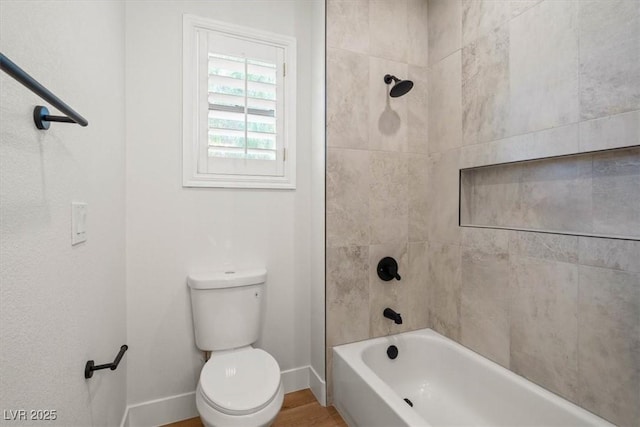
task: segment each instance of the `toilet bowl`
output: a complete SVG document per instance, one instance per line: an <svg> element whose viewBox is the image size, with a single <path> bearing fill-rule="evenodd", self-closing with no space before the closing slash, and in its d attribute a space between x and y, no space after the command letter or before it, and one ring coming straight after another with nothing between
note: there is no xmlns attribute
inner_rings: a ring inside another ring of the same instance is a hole
<svg viewBox="0 0 640 427"><path fill-rule="evenodd" d="M190 288L196 344L199 349L213 353L202 369L196 392L196 405L203 424L208 427L256 427L269 426L275 419L283 403L284 393L279 366L275 358L265 351L251 346L259 339L264 311L264 292L266 284L266 269L256 269L241 271L214 271L193 273L188 276L187 283Z"/></svg>
<svg viewBox="0 0 640 427"><path fill-rule="evenodd" d="M208 427L216 427L220 426L239 427L253 426L258 427L269 426L276 417L282 405L284 393L278 364L272 356L263 350L248 347L240 349L221 352L213 355L202 369L196 393L196 405L204 425Z"/></svg>

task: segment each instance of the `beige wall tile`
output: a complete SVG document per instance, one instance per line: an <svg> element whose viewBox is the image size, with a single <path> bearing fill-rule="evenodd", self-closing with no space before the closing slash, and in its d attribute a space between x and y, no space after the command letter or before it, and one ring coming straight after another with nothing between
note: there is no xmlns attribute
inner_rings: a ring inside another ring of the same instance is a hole
<svg viewBox="0 0 640 427"><path fill-rule="evenodd" d="M640 417L640 274L580 266L579 271L580 291L578 317L579 321L579 376L578 399L579 404L621 426L636 426Z"/></svg>
<svg viewBox="0 0 640 427"><path fill-rule="evenodd" d="M464 227L474 223L472 217L472 198L475 187L474 178L474 174L463 170L460 174L459 201L459 223L461 227Z"/></svg>
<svg viewBox="0 0 640 427"><path fill-rule="evenodd" d="M369 292L370 296L369 305L369 337L375 337L384 336L401 332L405 330L404 317L402 325L398 325L393 321L384 317L383 314L384 309L388 307L402 315L405 315L400 308L398 301L398 295L403 292L406 292L407 272L408 272L409 260L406 241L403 242L391 243L370 246L370 255L369 262L370 266L368 274L369 280ZM397 262L399 267L398 272L402 278L400 281L394 280L388 281L384 281L379 278L377 272L377 266L380 260L386 256L393 257Z"/></svg>
<svg viewBox="0 0 640 427"><path fill-rule="evenodd" d="M524 163L522 168L521 195L521 206L523 215L521 224L528 228L541 230L589 233L593 230L592 200L591 189L591 160L589 156L569 159L563 158Z"/></svg>
<svg viewBox="0 0 640 427"><path fill-rule="evenodd" d="M508 26L501 26L470 42L462 50L462 118L463 140L464 145L495 140L507 136L508 122L510 105L509 86L509 31ZM497 2L469 0L473 4L493 4Z"/></svg>
<svg viewBox="0 0 640 427"><path fill-rule="evenodd" d="M370 152L369 159L369 173L371 178L369 184L369 231L371 244L379 244L391 242L407 242L408 236L408 212L409 208L408 189L408 170L406 156L401 153L379 152Z"/></svg>
<svg viewBox="0 0 640 427"><path fill-rule="evenodd" d="M509 137L486 143L463 147L463 161L462 167L472 167L536 159L573 154L579 152L579 128L577 123L536 132Z"/></svg>
<svg viewBox="0 0 640 427"><path fill-rule="evenodd" d="M333 398L333 346L326 345L325 353L325 357L326 385L326 393L327 405L331 405L334 403Z"/></svg>
<svg viewBox="0 0 640 427"><path fill-rule="evenodd" d="M369 4L368 0L327 0L326 4L327 16L331 18L326 20L326 42L328 47L343 49L364 54L368 54L369 48Z"/></svg>
<svg viewBox="0 0 640 427"><path fill-rule="evenodd" d="M640 145L640 111L634 111L613 116L582 122L580 124L580 151L591 151L636 145Z"/></svg>
<svg viewBox="0 0 640 427"><path fill-rule="evenodd" d="M593 154L593 231L598 234L615 235L630 237L640 239L640 148Z"/></svg>
<svg viewBox="0 0 640 427"><path fill-rule="evenodd" d="M408 240L411 242L422 242L428 240L429 204L431 202L428 197L428 176L429 158L425 155L412 155L407 155L408 167L408 188L409 200L408 223Z"/></svg>
<svg viewBox="0 0 640 427"><path fill-rule="evenodd" d="M470 199L470 205L467 209L470 213L470 224L485 226L516 227L524 223L523 218L525 214L522 207L521 180L523 170L521 164L512 164L495 167L490 167L472 170L464 173L472 176L473 188L469 189Z"/></svg>
<svg viewBox="0 0 640 427"><path fill-rule="evenodd" d="M460 334L460 304L461 282L461 250L459 245L449 245L429 242L428 253L429 276L428 289L429 318L432 327L438 332L454 340L459 340Z"/></svg>
<svg viewBox="0 0 640 427"><path fill-rule="evenodd" d="M580 110L582 119L590 119L640 109L640 2L624 0L598 0L594 1L580 1L579 6L580 44Z"/></svg>
<svg viewBox="0 0 640 427"><path fill-rule="evenodd" d="M526 154L528 159L536 159L577 153L579 150L579 127L576 123L568 125L541 131L530 134L512 138L516 139L520 138L525 139L529 139L530 142L526 144Z"/></svg>
<svg viewBox="0 0 640 427"><path fill-rule="evenodd" d="M369 61L367 56L340 49L327 48L327 146L334 147L357 148L361 149L368 148L369 130L369 90L363 86L369 79Z"/></svg>
<svg viewBox="0 0 640 427"><path fill-rule="evenodd" d="M468 250L473 250L483 254L499 255L508 253L509 249L509 239L511 232L507 230L476 228L462 228L462 245Z"/></svg>
<svg viewBox="0 0 640 427"><path fill-rule="evenodd" d="M533 134L521 135L522 138L516 137L502 139L497 141L468 145L462 147L461 160L461 168L467 168L519 161L527 159L527 149L531 138L523 138L529 137Z"/></svg>
<svg viewBox="0 0 640 427"><path fill-rule="evenodd" d="M509 0L509 6L512 17L518 16L534 6L535 6L544 0Z"/></svg>
<svg viewBox="0 0 640 427"><path fill-rule="evenodd" d="M387 85L384 81L384 75L390 74L402 79L408 79L408 64L373 57L369 57L369 113L369 149L391 151L407 151L407 136L408 118L407 101L409 97L415 96L413 91L401 97L394 98L390 97L389 92L393 84ZM361 80L359 90L364 90Z"/></svg>
<svg viewBox="0 0 640 427"><path fill-rule="evenodd" d="M462 47L466 46L480 37L485 36L493 31L499 26L507 21L511 17L510 0L462 0Z"/></svg>
<svg viewBox="0 0 640 427"><path fill-rule="evenodd" d="M408 42L407 0L396 0L392 1L382 0L369 0L369 14L370 40L369 51L370 55L394 61L407 63Z"/></svg>
<svg viewBox="0 0 640 427"><path fill-rule="evenodd" d="M326 239L328 247L335 247L353 245L368 245L370 241L369 214L370 166L370 155L368 151L329 148L327 152L326 191Z"/></svg>
<svg viewBox="0 0 640 427"><path fill-rule="evenodd" d="M408 64L424 67L428 67L428 5L427 0L408 0L407 5L408 21L407 25L408 33Z"/></svg>
<svg viewBox="0 0 640 427"><path fill-rule="evenodd" d="M509 294L509 261L508 252L505 247L502 252L496 253L497 245L488 246L489 251L483 251L484 243L478 247L462 247L460 322L460 339L462 344L503 366L509 368L510 350ZM490 230L500 235L501 230Z"/></svg>
<svg viewBox="0 0 640 427"><path fill-rule="evenodd" d="M511 343L510 366L511 370L572 401L576 401L577 393L577 314L578 280L577 265L523 257L510 257L511 269L510 273L511 289Z"/></svg>
<svg viewBox="0 0 640 427"><path fill-rule="evenodd" d="M543 2L524 13L514 18L509 23L510 33L509 37L510 45L509 58L510 80L510 134L514 135L548 128L575 122L579 119L578 82L577 74L578 59L577 1L573 0Z"/></svg>
<svg viewBox="0 0 640 427"><path fill-rule="evenodd" d="M428 68L409 65L408 70L408 78L414 82L411 92L406 95L407 108L408 112L407 120L408 127L407 129L408 151L414 153L428 153Z"/></svg>
<svg viewBox="0 0 640 427"><path fill-rule="evenodd" d="M578 263L578 237L576 236L517 231L509 231L509 250L512 255L518 257L528 257L568 263Z"/></svg>
<svg viewBox="0 0 640 427"><path fill-rule="evenodd" d="M356 246L354 247L327 248L326 254L327 260L326 290L327 324L327 347L369 338L369 272L370 268L369 261L369 250L367 246Z"/></svg>
<svg viewBox="0 0 640 427"><path fill-rule="evenodd" d="M640 272L640 241L623 240L586 237L578 237L578 255L580 264L611 269L623 270L633 272Z"/></svg>
<svg viewBox="0 0 640 427"><path fill-rule="evenodd" d="M434 242L456 244L460 242L460 228L458 224L458 216L459 202L458 198L459 178L458 166L460 155L460 150L451 150L444 153L431 156L428 168L428 221L427 225L429 240Z"/></svg>
<svg viewBox="0 0 640 427"><path fill-rule="evenodd" d="M429 94L428 103L428 119L429 153L437 153L461 146L462 142L461 71L461 52L459 51L432 66L428 79Z"/></svg>
<svg viewBox="0 0 640 427"><path fill-rule="evenodd" d="M428 246L427 242L408 243L408 268L401 273L402 279L398 284L397 291L397 301L399 310L402 314L403 318L403 330L407 331L425 328L429 327L428 290L428 278L429 270L427 261L428 251Z"/></svg>
<svg viewBox="0 0 640 427"><path fill-rule="evenodd" d="M428 44L429 64L432 66L442 59L461 48L461 0L428 0Z"/></svg>

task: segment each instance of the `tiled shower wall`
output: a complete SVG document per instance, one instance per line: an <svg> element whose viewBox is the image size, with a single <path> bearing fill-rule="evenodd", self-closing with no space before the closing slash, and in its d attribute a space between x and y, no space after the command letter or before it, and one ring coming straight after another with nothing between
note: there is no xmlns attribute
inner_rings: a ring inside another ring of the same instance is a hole
<svg viewBox="0 0 640 427"><path fill-rule="evenodd" d="M428 326L426 272L427 210L426 187L428 157L427 146L427 0L327 0L327 110L326 291L327 378L331 392L331 348L336 345ZM398 262L402 281L382 282L376 274L377 262L385 256L394 256ZM388 98L388 87L383 80L386 73L413 80L415 85L412 91L400 98ZM386 306L403 314L404 324L396 325L381 315Z"/></svg>
<svg viewBox="0 0 640 427"><path fill-rule="evenodd" d="M640 242L634 241L458 227L458 168L462 168L640 144L640 1L630 0L494 0L429 0L425 11L423 1L328 1L327 258L327 341L329 369L332 345L428 326L514 371L619 425L640 425ZM413 91L402 98L386 102L378 82L391 64L399 67L425 55L425 41L428 46L428 62L409 65L406 74L417 83ZM382 284L374 273L379 257L395 254L405 274L401 283ZM633 181L621 199L614 186L601 188L612 197L593 209L609 209L615 222L615 200L640 204L640 182ZM403 313L405 324L397 328L380 315L386 305ZM640 167L636 157L622 159L633 168ZM537 196L544 205L546 187L541 185ZM397 48L408 56L395 57Z"/></svg>
<svg viewBox="0 0 640 427"><path fill-rule="evenodd" d="M640 144L640 1L576 0L521 1L429 0L428 17L429 39L429 136L428 297L431 327L521 375L615 423L640 426L640 242L501 230L462 228L457 226L459 168ZM615 223L617 234L637 235L638 218L620 221L627 204L640 208L640 157L637 150L630 150L599 175L597 197L586 207ZM569 171L558 167L536 172L527 190L536 206L528 212L544 212L545 208L562 218L561 208L571 212L578 189L568 180L563 188L562 181ZM505 211L518 211L517 200L503 199ZM557 204L558 194L566 194L566 204Z"/></svg>

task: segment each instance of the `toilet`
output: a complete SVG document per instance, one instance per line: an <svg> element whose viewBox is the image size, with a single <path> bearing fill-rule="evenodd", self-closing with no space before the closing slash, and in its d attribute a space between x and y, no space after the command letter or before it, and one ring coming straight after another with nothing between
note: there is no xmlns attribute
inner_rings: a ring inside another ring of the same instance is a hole
<svg viewBox="0 0 640 427"><path fill-rule="evenodd" d="M196 406L204 425L208 427L230 426L255 427L269 426L276 417L283 403L284 392L278 363L270 354L263 350L251 347L260 337L260 327L263 319L265 283L267 274L265 268L241 271L221 271L189 274L187 282L190 289L196 345L200 350L213 352L201 371L196 393Z"/></svg>

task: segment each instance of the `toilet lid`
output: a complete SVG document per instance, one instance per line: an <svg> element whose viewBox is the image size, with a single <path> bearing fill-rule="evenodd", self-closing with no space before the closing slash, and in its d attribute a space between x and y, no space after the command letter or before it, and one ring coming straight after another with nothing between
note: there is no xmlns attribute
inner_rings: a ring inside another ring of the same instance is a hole
<svg viewBox="0 0 640 427"><path fill-rule="evenodd" d="M280 369L275 359L268 353L260 349L249 348L241 350L226 352L218 355L214 354L206 364L201 372L200 381L203 397L215 408L224 413L232 415L242 415L255 412L268 405L275 396L280 384Z"/></svg>

